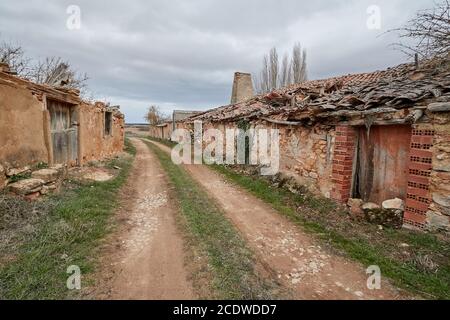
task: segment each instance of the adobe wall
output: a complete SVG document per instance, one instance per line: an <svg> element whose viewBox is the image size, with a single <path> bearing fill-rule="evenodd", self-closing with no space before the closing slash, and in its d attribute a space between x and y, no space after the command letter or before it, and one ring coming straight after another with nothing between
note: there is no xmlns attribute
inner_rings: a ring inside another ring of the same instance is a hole
<svg viewBox="0 0 450 320"><path fill-rule="evenodd" d="M4 187L7 182L6 175L9 169L24 169L28 166L34 166L40 162L47 163L52 163L52 152L50 126L50 117L45 105L46 99L65 101L74 106L77 115L76 120L79 124L78 157L81 164L91 160L98 160L122 152L124 145L124 119L120 113L114 113L112 127L112 135L104 136L104 115L105 107L102 103L94 105L80 102L79 97L64 89L56 89L50 86L38 85L12 75L0 72L0 188Z"/></svg>
<svg viewBox="0 0 450 320"><path fill-rule="evenodd" d="M171 139L172 131L173 133L172 123L168 124L167 126L163 127L163 138L167 140L170 140Z"/></svg>
<svg viewBox="0 0 450 320"><path fill-rule="evenodd" d="M157 126L150 125L149 128L149 133L150 137L156 138L160 138L161 133L159 132L161 132L160 128L156 127Z"/></svg>
<svg viewBox="0 0 450 320"><path fill-rule="evenodd" d="M110 135L105 134L104 130L105 124L105 114L106 108L102 103L97 103L94 105L83 103L79 106L79 141L80 145L79 150L79 157L81 164L94 160L99 160L116 154L122 152L124 145L124 121L123 117L118 117L114 115L112 119L112 130Z"/></svg>
<svg viewBox="0 0 450 320"><path fill-rule="evenodd" d="M44 131L44 104L40 100L27 89L6 80L0 78L0 144L1 148L0 155L0 165L6 168L11 167L22 167L29 164L48 161L48 151L45 144Z"/></svg>
<svg viewBox="0 0 450 320"><path fill-rule="evenodd" d="M173 131L172 129L172 125L171 123L163 127L150 125L149 128L149 135L154 138L170 140Z"/></svg>

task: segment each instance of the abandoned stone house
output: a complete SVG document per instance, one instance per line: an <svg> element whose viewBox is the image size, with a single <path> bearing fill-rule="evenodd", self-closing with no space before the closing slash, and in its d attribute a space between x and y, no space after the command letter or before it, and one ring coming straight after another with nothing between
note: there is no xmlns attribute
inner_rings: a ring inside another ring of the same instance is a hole
<svg viewBox="0 0 450 320"><path fill-rule="evenodd" d="M418 68L413 64L405 64L385 70L371 73L355 74L298 84L263 95L256 96L241 102L203 112L184 121L184 126L192 130L194 121L202 121L204 130L211 128L222 130L239 127L239 122L246 121L251 128L275 128L280 130L280 173L294 179L311 190L342 203L347 203L349 199L359 199L361 207L378 208L388 199L402 199L403 225L416 228L450 229L450 60L435 60L422 63Z"/></svg>
<svg viewBox="0 0 450 320"><path fill-rule="evenodd" d="M183 127L183 121L188 118L201 113L198 111L178 110L174 110L172 114L171 120L165 121L159 124L149 126L149 135L154 138L162 139L171 140L171 136L173 131L179 128Z"/></svg>
<svg viewBox="0 0 450 320"><path fill-rule="evenodd" d="M163 122L158 124L152 125L149 126L149 135L154 138L170 140L171 135L173 131L172 122L173 121L165 121Z"/></svg>
<svg viewBox="0 0 450 320"><path fill-rule="evenodd" d="M70 166L81 165L93 160L99 160L123 151L124 141L124 117L116 107L111 107L99 102L93 104L82 101L77 90L72 90L60 87L53 87L46 85L40 85L18 77L10 73L7 65L1 64L0 70L0 188L4 187L7 182L6 176L10 176L15 172L20 172L20 168L31 167L39 163L45 163L49 165L66 164Z"/></svg>

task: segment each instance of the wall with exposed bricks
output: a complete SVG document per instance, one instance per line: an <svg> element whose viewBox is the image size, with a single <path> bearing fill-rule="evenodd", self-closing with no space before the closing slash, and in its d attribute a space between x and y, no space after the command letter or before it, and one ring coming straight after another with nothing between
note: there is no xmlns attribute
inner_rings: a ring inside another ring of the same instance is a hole
<svg viewBox="0 0 450 320"><path fill-rule="evenodd" d="M432 128L425 126L415 125L412 131L410 152L409 165L409 175L407 189L407 196L404 215L404 223L419 228L424 228L426 224L426 215L431 202L430 185L430 180L432 168L432 160L433 154L432 149L434 141L434 136L435 132Z"/></svg>
<svg viewBox="0 0 450 320"><path fill-rule="evenodd" d="M349 126L337 126L336 131L335 146L333 160L332 179L333 187L331 195L332 199L336 200L339 202L345 203L350 197L352 184L353 164L353 160L355 152L355 147L356 133L353 127Z"/></svg>

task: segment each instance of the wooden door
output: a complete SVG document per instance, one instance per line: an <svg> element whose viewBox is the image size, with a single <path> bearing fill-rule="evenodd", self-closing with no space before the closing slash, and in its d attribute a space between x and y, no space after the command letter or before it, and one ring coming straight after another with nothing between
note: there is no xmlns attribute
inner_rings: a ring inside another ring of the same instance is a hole
<svg viewBox="0 0 450 320"><path fill-rule="evenodd" d="M408 125L395 125L391 126L372 126L369 131L364 127L359 128L357 138L356 160L353 187L353 197L380 204L385 200L392 199L397 197L405 200L408 175L408 163L411 138L411 127Z"/></svg>
<svg viewBox="0 0 450 320"><path fill-rule="evenodd" d="M56 164L65 164L76 165L78 162L78 129L75 123L74 108L72 105L55 101L48 101L47 105L50 115L50 119L51 135L53 151L53 162Z"/></svg>

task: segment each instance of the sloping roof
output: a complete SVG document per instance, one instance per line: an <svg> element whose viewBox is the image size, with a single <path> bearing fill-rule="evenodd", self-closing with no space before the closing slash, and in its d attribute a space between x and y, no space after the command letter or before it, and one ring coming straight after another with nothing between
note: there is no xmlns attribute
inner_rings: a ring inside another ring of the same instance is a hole
<svg viewBox="0 0 450 320"><path fill-rule="evenodd" d="M250 119L268 117L286 119L293 115L307 118L331 115L339 115L339 111L360 111L383 107L394 109L406 108L419 103L425 100L450 101L450 69L448 60L435 60L425 62L417 70L414 64L404 64L382 71L348 75L326 79L310 81L277 90L265 95L259 95L241 103L216 108L187 119L188 123L197 120L210 122L223 121L234 121L240 119Z"/></svg>
<svg viewBox="0 0 450 320"><path fill-rule="evenodd" d="M48 99L56 100L75 105L82 104L105 111L113 112L113 115L118 118L124 118L124 114L120 110L120 106L109 106L102 102L96 102L84 101L80 96L80 91L76 89L58 86L53 86L45 84L39 84L18 76L10 72L4 70L9 70L6 64L0 64L0 85L10 86L29 90L38 100L42 101L45 94Z"/></svg>
<svg viewBox="0 0 450 320"><path fill-rule="evenodd" d="M9 72L4 72L0 71L0 85L3 85L27 89L41 101L44 93L48 98L73 104L78 104L82 102L79 96L79 91L67 88L55 87L43 84L38 84L25 79L19 77Z"/></svg>
<svg viewBox="0 0 450 320"><path fill-rule="evenodd" d="M196 115L202 112L200 111L181 110L174 110L172 115L173 121L177 122Z"/></svg>

